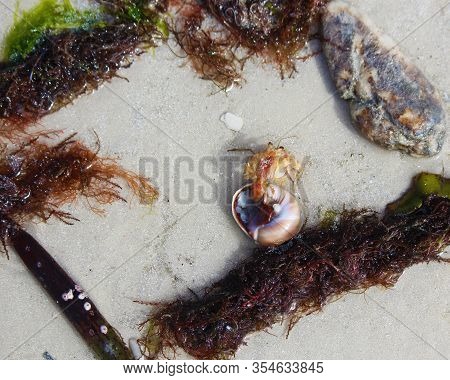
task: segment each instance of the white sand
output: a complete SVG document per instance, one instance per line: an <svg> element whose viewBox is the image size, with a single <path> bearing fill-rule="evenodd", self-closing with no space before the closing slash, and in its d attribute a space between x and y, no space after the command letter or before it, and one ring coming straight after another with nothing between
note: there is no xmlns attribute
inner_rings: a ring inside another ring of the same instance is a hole
<svg viewBox="0 0 450 380"><path fill-rule="evenodd" d="M202 157L224 156L227 149L267 143L288 136L281 144L308 161L301 188L307 196L310 221L316 219L320 209L369 206L378 209L401 194L416 173L425 170L450 174L450 145L448 140L441 155L431 159L417 159L381 149L362 138L352 129L345 103L332 94L334 88L321 55L299 66L294 78L282 81L274 70L256 63L247 67L244 88L212 95L217 90L212 84L199 79L165 47L143 57L129 69L121 73L131 81L114 80L110 85L43 120L48 128L65 128L68 132L79 131L81 137L94 142L93 129L100 135L103 153L121 156L123 166L138 171L140 158L154 157L162 164L165 157L177 158L186 157L195 163L191 173L188 164L183 162L181 178L171 170L168 189L159 175L158 184L166 193L151 210L137 203L112 205L104 219L93 214L81 203L69 208L82 221L71 227L55 221L28 227L36 237L90 294L93 301L126 340L138 334L136 325L144 319L148 308L137 304L133 300L167 300L187 294L187 287L198 291L221 276L250 252L252 245L234 222L224 200L202 203L198 196L188 204L177 202L174 192L178 182L186 189L185 178L192 179L194 187L203 186L208 194L211 188L201 177L197 168ZM236 357L240 359L375 358L398 359L450 357L450 266L432 264L417 266L408 270L393 290L371 289L365 295L349 295L326 307L323 313L305 318L292 331L288 340L284 338L285 326L276 326L269 334L261 333L251 336ZM57 359L92 358L92 354L64 318L56 317L58 311L16 256L11 253L11 259L0 258L0 326L2 333L0 358L40 359L46 350ZM354 0L355 4L396 40L401 42L401 47L442 91L450 89L450 78L448 74L449 8L438 12L446 0ZM227 110L245 119L245 127L238 133L229 130L218 118ZM213 171L207 161L206 172L212 172L215 183L224 189L228 176L224 170ZM0 4L0 33L5 32L13 16ZM16 0L3 0L12 10ZM237 181L228 187L237 189ZM233 178L240 178L237 168ZM144 117L127 104L133 105Z"/></svg>

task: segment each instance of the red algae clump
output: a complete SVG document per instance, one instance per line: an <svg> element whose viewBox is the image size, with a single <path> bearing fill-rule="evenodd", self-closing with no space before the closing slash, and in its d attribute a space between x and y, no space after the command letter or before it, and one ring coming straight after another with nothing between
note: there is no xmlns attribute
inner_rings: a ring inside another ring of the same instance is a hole
<svg viewBox="0 0 450 380"><path fill-rule="evenodd" d="M169 7L174 19L171 28L179 45L188 57L194 69L205 79L211 80L221 87L227 87L241 80L241 72L246 60L252 56L257 56L275 65L283 75L292 73L298 60L297 53L304 48L310 37L310 31L328 0L247 0L243 1L223 0L188 1L170 0Z"/></svg>
<svg viewBox="0 0 450 380"><path fill-rule="evenodd" d="M39 139L33 139L12 151L4 147L1 153L0 166L0 239L5 247L11 233L24 223L34 220L46 221L52 217L59 219L66 223L70 224L77 219L67 212L63 211L61 207L80 198L86 198L95 212L102 212L100 207L118 200L125 201L121 193L121 184L125 184L139 197L142 202L149 203L153 202L158 195L157 190L146 179L123 168L113 159L101 157L97 153L70 136L56 145L49 145Z"/></svg>
<svg viewBox="0 0 450 380"><path fill-rule="evenodd" d="M44 134L24 142L21 146L13 148L4 143L0 150L0 240L8 258L8 248L12 247L33 275L83 338L99 359L133 359L132 355L118 332L110 325L84 291L36 240L24 230L25 224L34 221L45 221L54 217L69 225L78 219L63 210L63 206L80 198L86 199L90 208L95 212L102 213L102 206L117 201L126 201L121 194L121 185L125 184L139 197L141 202L149 204L155 200L158 194L148 180L123 168L114 159L98 156L99 143L95 152L74 138L74 134L55 145L50 145Z"/></svg>
<svg viewBox="0 0 450 380"><path fill-rule="evenodd" d="M351 291L363 291L373 286L392 287L405 269L415 264L433 262L450 262L440 255L450 243L450 193L449 180L432 174L424 173L415 178L413 189L397 202L389 205L383 216L367 210L344 211L337 219L307 229L282 246L268 249L257 249L254 254L230 272L222 279L206 289L203 294L195 298L179 299L169 303L153 303L154 308L148 320L141 326L145 332L141 343L148 357L168 357L175 354L178 347L197 359L220 359L232 357L250 333L267 329L275 323L287 320L289 331L305 315L321 310L328 303Z"/></svg>

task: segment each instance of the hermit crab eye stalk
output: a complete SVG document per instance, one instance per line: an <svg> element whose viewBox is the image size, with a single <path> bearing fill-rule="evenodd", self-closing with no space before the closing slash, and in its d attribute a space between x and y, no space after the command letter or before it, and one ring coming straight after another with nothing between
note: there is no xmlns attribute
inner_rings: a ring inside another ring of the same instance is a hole
<svg viewBox="0 0 450 380"><path fill-rule="evenodd" d="M275 148L270 142L264 151L254 154L247 163L244 172L244 177L252 182L237 191L233 197L232 204L232 213L235 220L241 229L258 244L264 246L274 246L282 244L297 235L305 223L306 219L303 203L297 194L297 183L301 173L301 165L294 156L282 147Z"/></svg>

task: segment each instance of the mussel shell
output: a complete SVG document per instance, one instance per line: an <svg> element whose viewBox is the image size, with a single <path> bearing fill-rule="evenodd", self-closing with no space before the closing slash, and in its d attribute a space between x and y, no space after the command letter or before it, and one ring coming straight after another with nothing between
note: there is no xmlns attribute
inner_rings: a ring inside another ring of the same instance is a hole
<svg viewBox="0 0 450 380"><path fill-rule="evenodd" d="M254 201L251 196L251 185L246 185L237 191L233 197L232 204L232 214L237 223L244 232L251 238L260 245L265 246L274 246L279 245L291 239L299 233L306 220L304 209L303 205L299 198L281 187L276 185L270 185L266 192L264 197L259 201Z"/></svg>

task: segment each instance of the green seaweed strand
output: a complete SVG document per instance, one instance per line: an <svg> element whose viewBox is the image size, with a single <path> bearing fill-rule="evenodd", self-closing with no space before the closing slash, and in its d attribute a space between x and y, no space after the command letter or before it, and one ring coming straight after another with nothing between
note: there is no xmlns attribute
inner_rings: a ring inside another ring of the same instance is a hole
<svg viewBox="0 0 450 380"><path fill-rule="evenodd" d="M436 174L428 173L423 172L416 176L413 181L413 184L410 190L405 193L399 200L388 205L387 210L393 214L408 214L413 212L420 208L423 204L424 199L430 196L438 196L450 199L450 179L441 176Z"/></svg>
<svg viewBox="0 0 450 380"><path fill-rule="evenodd" d="M124 0L121 9L121 11L114 14L118 18L129 22L133 22L137 24L143 24L148 23L154 26L159 32L163 38L168 38L169 34L169 28L167 23L163 16L151 7L147 7L146 5L148 2L140 0ZM103 8L106 13L108 13L108 8Z"/></svg>
<svg viewBox="0 0 450 380"><path fill-rule="evenodd" d="M99 11L94 9L86 10L79 10L73 7L70 0L40 0L40 2L32 8L15 17L13 25L7 34L4 41L3 55L3 59L10 61L16 61L24 58L31 53L46 33L54 33L62 30L71 29L85 29L102 24L101 15Z"/></svg>

